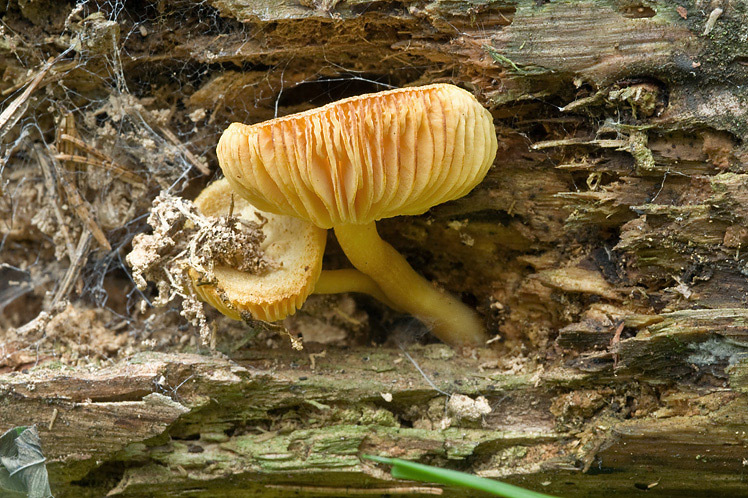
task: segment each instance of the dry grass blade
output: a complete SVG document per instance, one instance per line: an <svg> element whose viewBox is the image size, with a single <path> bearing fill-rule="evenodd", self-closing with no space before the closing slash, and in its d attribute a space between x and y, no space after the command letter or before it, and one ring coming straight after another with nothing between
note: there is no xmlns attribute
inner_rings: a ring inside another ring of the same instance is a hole
<svg viewBox="0 0 748 498"><path fill-rule="evenodd" d="M145 185L145 180L125 167L119 164L102 152L90 146L81 140L68 134L64 133L59 136L61 144L67 142L88 153L97 159L91 159L87 157L73 154L61 153L55 155L55 159L81 164L104 168L117 174L125 181L132 184L139 185Z"/></svg>
<svg viewBox="0 0 748 498"><path fill-rule="evenodd" d="M64 73L80 65L80 61L76 60L73 60L67 63L59 65L55 65L53 69L47 72L46 79L42 78L41 87L60 78ZM0 96L6 96L22 88L33 80L38 76L34 76L26 79L0 92Z"/></svg>
<svg viewBox="0 0 748 498"><path fill-rule="evenodd" d="M71 257L71 264L66 272L60 285L55 294L51 303L51 308L54 309L57 304L67 297L74 283L87 260L88 252L92 235L91 233L83 232L80 237L73 257Z"/></svg>
<svg viewBox="0 0 748 498"><path fill-rule="evenodd" d="M167 128L160 126L159 129L166 138L176 147L180 150L192 165L194 167L204 175L209 175L211 170L202 164L194 154L188 150L175 134Z"/></svg>
<svg viewBox="0 0 748 498"><path fill-rule="evenodd" d="M99 244L107 250L111 251L111 246L107 240L105 235L101 229L94 220L94 218L91 214L90 206L86 200L82 198L77 189L67 175L67 171L60 166L56 158L52 156L52 164L58 181L64 192L71 207L79 218L90 231ZM46 161L44 155L37 150L37 156L42 161Z"/></svg>
<svg viewBox="0 0 748 498"><path fill-rule="evenodd" d="M53 59L45 64L33 79L29 83L24 92L11 102L9 106L0 114L0 135L2 131L12 119L16 113L26 102L40 84L51 68L64 56L71 50L69 48Z"/></svg>
<svg viewBox="0 0 748 498"><path fill-rule="evenodd" d="M126 182L136 185L144 185L145 181L137 175L113 162L107 161L102 161L95 159L91 159L84 156L65 154L56 154L55 158L62 161L67 161L79 164L101 167L117 174Z"/></svg>
<svg viewBox="0 0 748 498"><path fill-rule="evenodd" d="M57 184L54 182L55 175L50 164L38 148L35 148L35 154L43 172L45 186L51 197L54 213L58 223L59 229L62 234L65 241L67 251L69 258L72 264L74 257L74 248L66 222L60 206Z"/></svg>
<svg viewBox="0 0 748 498"><path fill-rule="evenodd" d="M295 492L297 494L305 494L309 493L331 495L376 495L380 496L416 494L421 495L425 494L432 495L442 495L444 491L440 488L421 486L411 486L380 488L331 487L323 486L305 486L283 485L268 484L264 487L271 489L275 489Z"/></svg>
<svg viewBox="0 0 748 498"><path fill-rule="evenodd" d="M74 144L70 142L63 141L62 135L66 135L80 140L80 136L78 133L74 117L72 113L66 113L62 118L60 123L57 128L55 142L56 149L59 153L75 155L76 150ZM74 164L63 164L65 167L72 168Z"/></svg>

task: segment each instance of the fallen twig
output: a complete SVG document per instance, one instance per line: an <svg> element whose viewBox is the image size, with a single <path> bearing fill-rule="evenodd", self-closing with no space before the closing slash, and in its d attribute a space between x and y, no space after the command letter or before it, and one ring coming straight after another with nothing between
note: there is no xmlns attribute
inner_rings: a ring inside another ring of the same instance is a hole
<svg viewBox="0 0 748 498"><path fill-rule="evenodd" d="M91 233L84 231L80 237L75 251L75 255L70 266L64 276L62 281L53 298L51 305L52 309L68 295L74 283L87 260L89 246L92 235Z"/></svg>
<svg viewBox="0 0 748 498"><path fill-rule="evenodd" d="M442 495L443 491L441 488L421 486L396 487L382 488L363 488L341 487L309 486L279 485L267 484L266 488L290 491L301 494L306 494L310 493L314 494L337 495L376 495L380 496L393 495L421 494Z"/></svg>
<svg viewBox="0 0 748 498"><path fill-rule="evenodd" d="M117 163L111 158L102 152L90 146L80 139L63 132L59 137L60 141L69 143L90 154L96 158L91 160L87 157L61 151L54 156L58 160L104 168L117 174L125 181L132 184L140 185L144 185L145 181L138 175L127 168Z"/></svg>
<svg viewBox="0 0 748 498"><path fill-rule="evenodd" d="M186 147L172 131L163 126L159 126L158 128L167 139L170 142L179 149L193 166L204 175L209 175L211 170L202 164L194 154L186 148Z"/></svg>
<svg viewBox="0 0 748 498"><path fill-rule="evenodd" d="M91 214L88 202L82 198L77 189L67 175L67 171L61 167L54 154L51 159L58 181L64 191L70 205L79 218L90 231L99 244L108 251L112 249L103 232L96 222ZM47 161L43 154L37 152L37 156L42 161Z"/></svg>
<svg viewBox="0 0 748 498"><path fill-rule="evenodd" d="M51 166L37 146L34 150L43 173L45 186L47 189L52 200L53 209L58 223L59 229L65 241L68 256L71 263L74 261L74 248L67 225L65 221L59 201L58 189L54 177L55 177Z"/></svg>
<svg viewBox="0 0 748 498"><path fill-rule="evenodd" d="M41 68L37 74L29 83L23 93L13 100L10 104L0 115L0 137L3 133L3 130L9 122L18 120L11 120L16 113L27 101L40 84L45 76L53 66L73 48L70 47L48 62Z"/></svg>

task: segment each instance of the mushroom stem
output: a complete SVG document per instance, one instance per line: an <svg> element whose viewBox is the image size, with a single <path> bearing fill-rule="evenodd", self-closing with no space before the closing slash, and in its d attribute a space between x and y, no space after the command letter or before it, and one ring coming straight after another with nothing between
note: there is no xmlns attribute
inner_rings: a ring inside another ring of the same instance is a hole
<svg viewBox="0 0 748 498"><path fill-rule="evenodd" d="M375 222L365 224L341 224L334 227L336 236L344 252L355 267L372 278L383 292L402 309L412 314L424 322L439 339L453 346L474 346L482 344L487 339L483 326L476 313L454 297L438 290L428 281L414 271L402 255L389 244L381 239L377 232Z"/></svg>
<svg viewBox="0 0 748 498"><path fill-rule="evenodd" d="M365 293L373 297L389 307L401 312L403 310L386 296L373 279L367 275L355 269L342 269L340 270L323 270L314 287L313 294L333 294L349 292Z"/></svg>

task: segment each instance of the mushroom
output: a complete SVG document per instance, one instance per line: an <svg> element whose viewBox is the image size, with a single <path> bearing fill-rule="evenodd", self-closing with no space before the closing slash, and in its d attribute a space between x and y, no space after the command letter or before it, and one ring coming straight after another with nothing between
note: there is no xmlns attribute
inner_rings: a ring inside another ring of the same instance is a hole
<svg viewBox="0 0 748 498"><path fill-rule="evenodd" d="M295 312L305 301L310 293L327 294L350 292L360 292L369 294L392 307L397 308L382 292L371 278L354 269L334 270L322 270L322 258L326 242L326 231L298 218L260 211L244 198L233 198L233 191L228 181L224 178L213 183L204 189L193 202L203 216L219 217L232 214L242 222L260 222L265 238L259 247L271 263L270 268L263 272L243 271L230 264L220 264L213 267L213 281L205 281L200 273L194 268L189 271L195 293L201 298L232 319L252 318L267 321L278 321Z"/></svg>
<svg viewBox="0 0 748 498"><path fill-rule="evenodd" d="M485 338L484 328L476 313L454 297L439 290L413 270L402 255L378 236L375 220L394 216L422 214L434 205L464 196L481 181L492 164L497 150L497 142L491 114L468 92L447 83L363 95L338 101L319 108L253 125L233 123L224 131L217 148L219 163L233 190L263 210L305 219L322 228L333 228L343 250L355 267L372 278L390 300L425 323L437 337L454 346L479 345Z"/></svg>
<svg viewBox="0 0 748 498"><path fill-rule="evenodd" d="M230 265L215 265L213 269L214 281L202 281L200 274L193 268L190 272L196 294L228 317L238 320L248 317L266 321L278 321L295 312L304 302L313 290L322 270L322 258L326 242L326 231L300 219L258 210L247 200L235 196L227 180L223 179L211 184L202 191L194 202L199 212L205 216L220 217L231 213L240 220L261 223L265 238L260 247L272 266L264 272L243 271Z"/></svg>

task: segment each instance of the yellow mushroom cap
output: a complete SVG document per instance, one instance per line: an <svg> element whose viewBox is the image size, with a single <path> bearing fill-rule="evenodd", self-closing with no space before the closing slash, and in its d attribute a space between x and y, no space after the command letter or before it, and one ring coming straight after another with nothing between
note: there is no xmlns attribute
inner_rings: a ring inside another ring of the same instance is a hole
<svg viewBox="0 0 748 498"><path fill-rule="evenodd" d="M213 270L217 284L207 284L199 282L199 275L193 270L191 274L197 295L232 319L241 319L243 313L248 312L253 318L268 321L280 320L293 313L301 306L312 291L321 273L323 256L326 240L326 231L300 219L261 211L244 199L234 195L234 217L260 223L263 217L267 220L262 228L265 238L261 245L265 255L275 265L262 275L245 272L226 266L216 265ZM205 188L194 202L201 214L208 216L224 216L230 213L233 191L227 179L221 179Z"/></svg>
<svg viewBox="0 0 748 498"><path fill-rule="evenodd" d="M497 142L491 114L468 92L450 84L434 84L358 96L338 101L319 108L253 125L234 123L224 131L217 148L219 164L235 191L263 210L303 218L324 229L341 224L363 224L392 216L421 214L434 205L463 196L482 180L496 156Z"/></svg>

